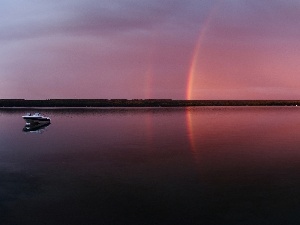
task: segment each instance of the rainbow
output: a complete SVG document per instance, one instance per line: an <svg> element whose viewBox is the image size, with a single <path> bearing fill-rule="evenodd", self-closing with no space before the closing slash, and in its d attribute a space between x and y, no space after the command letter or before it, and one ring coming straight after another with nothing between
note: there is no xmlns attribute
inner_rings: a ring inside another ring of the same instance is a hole
<svg viewBox="0 0 300 225"><path fill-rule="evenodd" d="M197 72L197 65L199 58L201 48L206 35L210 25L211 21L219 7L220 4L222 0L219 0L212 8L201 27L200 33L196 42L196 44L192 54L192 56L189 68L187 77L188 77L187 81L186 94L186 99L190 101L193 97L193 85L195 78L195 77L198 73Z"/></svg>

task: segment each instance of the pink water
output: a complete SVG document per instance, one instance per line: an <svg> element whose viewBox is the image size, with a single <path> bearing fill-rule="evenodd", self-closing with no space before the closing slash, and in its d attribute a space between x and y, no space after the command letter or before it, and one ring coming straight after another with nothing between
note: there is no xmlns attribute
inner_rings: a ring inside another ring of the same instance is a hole
<svg viewBox="0 0 300 225"><path fill-rule="evenodd" d="M0 207L1 218L4 224L300 224L300 192L300 108L296 107L198 107L194 108L113 108L91 109L0 109ZM51 124L39 133L26 133L22 131L25 124L21 117L26 112L38 111L52 118Z"/></svg>

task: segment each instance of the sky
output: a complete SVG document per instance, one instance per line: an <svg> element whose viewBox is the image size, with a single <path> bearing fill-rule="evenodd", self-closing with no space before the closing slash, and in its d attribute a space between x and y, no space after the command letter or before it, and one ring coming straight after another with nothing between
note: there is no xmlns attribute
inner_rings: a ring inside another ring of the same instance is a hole
<svg viewBox="0 0 300 225"><path fill-rule="evenodd" d="M129 0L0 0L0 98L45 99L56 98L143 99L240 99L300 99L300 1L294 0Z"/></svg>

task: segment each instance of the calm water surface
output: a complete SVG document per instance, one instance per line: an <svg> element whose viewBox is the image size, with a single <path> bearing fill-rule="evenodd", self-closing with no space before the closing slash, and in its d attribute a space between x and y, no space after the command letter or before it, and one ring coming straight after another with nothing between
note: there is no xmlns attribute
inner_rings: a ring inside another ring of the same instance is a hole
<svg viewBox="0 0 300 225"><path fill-rule="evenodd" d="M37 225L106 224L228 224L232 225L239 224L300 224L300 107L197 107L195 108L115 108L91 109L0 109L0 223L6 225L25 224ZM38 111L52 118L52 124L37 132L23 132L24 122L21 117L26 112Z"/></svg>

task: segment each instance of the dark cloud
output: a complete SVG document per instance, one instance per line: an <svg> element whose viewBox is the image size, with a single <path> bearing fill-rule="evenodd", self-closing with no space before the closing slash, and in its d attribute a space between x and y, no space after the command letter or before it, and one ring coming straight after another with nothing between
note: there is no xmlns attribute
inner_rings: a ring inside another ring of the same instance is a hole
<svg viewBox="0 0 300 225"><path fill-rule="evenodd" d="M211 32L214 37L220 39L229 39L234 40L238 38L241 40L248 41L254 38L259 38L262 42L266 39L291 38L299 38L300 32L297 28L300 18L300 3L296 1L284 1L276 0L271 2L266 0L260 1L254 1L242 0L237 2L233 1L228 2L224 1L219 8L218 13L214 21L214 25Z"/></svg>
<svg viewBox="0 0 300 225"><path fill-rule="evenodd" d="M72 33L75 35L104 35L113 33L132 32L136 30L150 30L158 26L162 26L169 23L173 23L176 19L178 24L189 15L189 2L175 1L113 1L95 1L91 0L87 1L53 1L49 3L44 2L36 5L36 1L32 0L22 4L16 0L6 5L6 12L2 15L0 39L5 40L29 38L40 36Z"/></svg>

